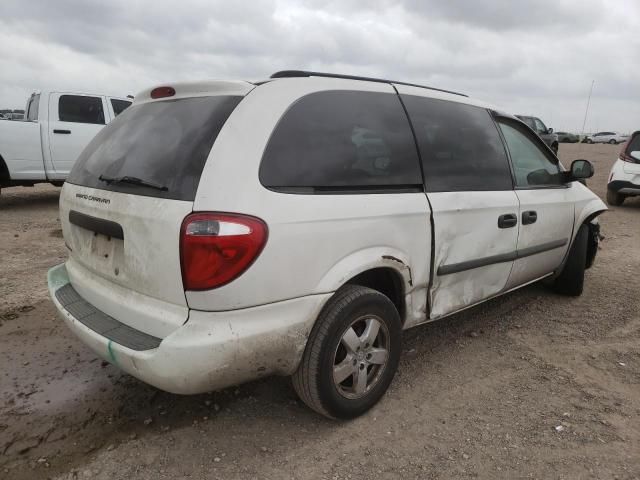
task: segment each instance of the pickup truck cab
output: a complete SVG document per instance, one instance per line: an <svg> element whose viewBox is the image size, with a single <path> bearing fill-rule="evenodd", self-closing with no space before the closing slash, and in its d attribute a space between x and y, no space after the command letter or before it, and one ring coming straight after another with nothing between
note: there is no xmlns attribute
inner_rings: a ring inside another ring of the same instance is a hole
<svg viewBox="0 0 640 480"><path fill-rule="evenodd" d="M65 181L80 152L102 128L133 102L130 98L121 98L98 94L89 94L59 91L40 91L32 94L27 101L25 121L0 122L0 188L11 186L31 186L36 183L47 182L60 185Z"/></svg>
<svg viewBox="0 0 640 480"><path fill-rule="evenodd" d="M553 128L549 128L544 124L540 118L534 116L520 115L515 115L541 137L540 138L557 156L559 147L559 142L558 135L554 133Z"/></svg>
<svg viewBox="0 0 640 480"><path fill-rule="evenodd" d="M60 217L69 259L48 272L49 293L63 321L99 356L159 389L185 394L204 392L273 374L292 375L295 391L311 408L329 417L348 418L362 414L382 397L398 368L403 330L444 317L546 277L561 294L581 295L585 271L595 259L598 239L597 217L607 206L579 180L593 175L588 161L576 160L567 172L538 136L517 118L460 94L393 81L289 70L262 82L218 81L165 85L140 92L132 106L97 135L80 156L60 195Z"/></svg>

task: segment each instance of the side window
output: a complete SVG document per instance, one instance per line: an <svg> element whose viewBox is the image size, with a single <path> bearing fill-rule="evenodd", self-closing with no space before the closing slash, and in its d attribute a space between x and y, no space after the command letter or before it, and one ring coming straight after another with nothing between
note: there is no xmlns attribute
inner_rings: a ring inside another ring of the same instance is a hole
<svg viewBox="0 0 640 480"><path fill-rule="evenodd" d="M547 133L547 128L540 119L536 118L535 119L535 131L537 131L539 133L543 134Z"/></svg>
<svg viewBox="0 0 640 480"><path fill-rule="evenodd" d="M432 192L461 191L489 191L512 190L513 184L506 151L496 126L489 112L482 108L455 102L409 95L402 95L403 99L414 127L422 159L427 191Z"/></svg>
<svg viewBox="0 0 640 480"><path fill-rule="evenodd" d="M515 175L517 187L524 187L555 186L563 184L558 164L550 159L526 134L513 126L505 123L499 124L504 136L510 153Z"/></svg>
<svg viewBox="0 0 640 480"><path fill-rule="evenodd" d="M132 102L118 99L110 99L111 102L115 116L117 116L121 113L128 107L130 106Z"/></svg>
<svg viewBox="0 0 640 480"><path fill-rule="evenodd" d="M362 189L381 187L402 187L423 188L417 152L408 120L396 94L353 91L325 91L307 95L293 104L280 120L273 132L264 153L259 173L260 183L269 188L314 188L318 191L354 187Z"/></svg>
<svg viewBox="0 0 640 480"><path fill-rule="evenodd" d="M93 124L104 124L105 122L102 99L97 97L70 95L61 95L59 99L59 121L69 122Z"/></svg>
<svg viewBox="0 0 640 480"><path fill-rule="evenodd" d="M29 104L27 115L27 121L37 121L38 117L39 109L40 94L32 96L31 100Z"/></svg>

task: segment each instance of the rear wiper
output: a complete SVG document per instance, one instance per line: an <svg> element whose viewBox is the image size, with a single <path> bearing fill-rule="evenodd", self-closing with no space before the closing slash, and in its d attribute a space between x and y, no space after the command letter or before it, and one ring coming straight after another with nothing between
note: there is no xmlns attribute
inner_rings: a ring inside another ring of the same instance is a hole
<svg viewBox="0 0 640 480"><path fill-rule="evenodd" d="M141 179L137 177L130 176L114 177L109 177L104 175L100 175L99 180L104 182L108 184L108 185L116 183L127 183L127 184L143 186L163 191L168 191L167 187L159 184Z"/></svg>

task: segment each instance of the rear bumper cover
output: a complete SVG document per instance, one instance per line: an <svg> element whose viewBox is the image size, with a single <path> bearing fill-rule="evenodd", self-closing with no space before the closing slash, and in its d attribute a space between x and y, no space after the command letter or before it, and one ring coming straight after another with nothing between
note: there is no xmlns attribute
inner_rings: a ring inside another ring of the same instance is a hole
<svg viewBox="0 0 640 480"><path fill-rule="evenodd" d="M630 181L618 180L613 180L608 184L607 189L613 192L630 195L640 195L640 184L635 184Z"/></svg>
<svg viewBox="0 0 640 480"><path fill-rule="evenodd" d="M164 338L160 339L130 328L125 319L114 319L102 313L79 296L72 287L64 263L51 269L48 274L48 284L51 298L60 316L74 333L100 357L145 382L165 391L182 394L195 394L227 387L272 374L288 375L294 372L300 362L308 336L320 310L331 294L313 295L246 309L223 312L206 312L191 310L187 322Z"/></svg>

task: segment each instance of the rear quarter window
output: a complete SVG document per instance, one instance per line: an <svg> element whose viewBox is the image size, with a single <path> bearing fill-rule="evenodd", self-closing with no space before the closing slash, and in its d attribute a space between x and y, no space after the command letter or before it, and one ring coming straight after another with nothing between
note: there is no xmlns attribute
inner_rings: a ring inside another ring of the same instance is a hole
<svg viewBox="0 0 640 480"><path fill-rule="evenodd" d="M291 192L310 193L350 191L354 192L383 189L423 189L417 152L408 120L397 95L377 92L345 91L326 91L309 94L293 104L280 120L274 130L263 155L259 173L261 183L271 189Z"/></svg>
<svg viewBox="0 0 640 480"><path fill-rule="evenodd" d="M242 96L209 96L144 103L129 107L110 123L92 140L79 157L67 181L72 184L140 195L190 201L194 200L200 177L211 148L228 117L241 100ZM107 183L99 178L109 178L133 177L164 188L156 188L119 182Z"/></svg>

